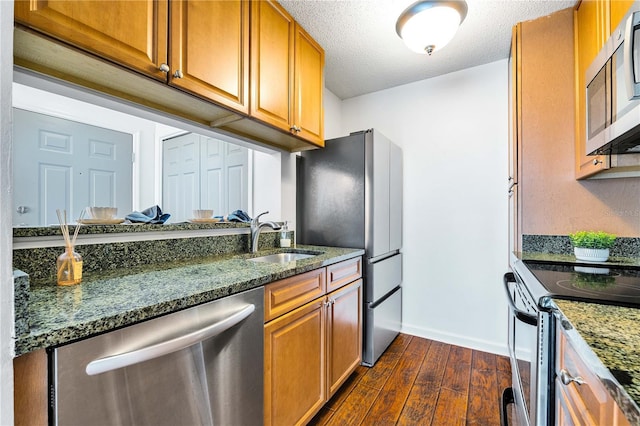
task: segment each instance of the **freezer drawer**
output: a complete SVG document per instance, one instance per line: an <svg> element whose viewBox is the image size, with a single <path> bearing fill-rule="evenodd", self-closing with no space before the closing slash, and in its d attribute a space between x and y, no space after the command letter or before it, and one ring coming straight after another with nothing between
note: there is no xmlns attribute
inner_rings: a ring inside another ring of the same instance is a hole
<svg viewBox="0 0 640 426"><path fill-rule="evenodd" d="M57 425L178 425L261 424L263 420L263 309L264 289L261 287L67 345L56 348L51 355L55 394L52 401L53 423Z"/></svg>
<svg viewBox="0 0 640 426"><path fill-rule="evenodd" d="M363 364L367 366L373 366L377 360L399 333L401 328L402 310L402 290L399 286L387 298L376 304L366 304L366 319L364 327Z"/></svg>
<svg viewBox="0 0 640 426"><path fill-rule="evenodd" d="M376 302L402 283L402 254L398 253L390 257L372 263L370 259L367 259L364 302L371 303Z"/></svg>

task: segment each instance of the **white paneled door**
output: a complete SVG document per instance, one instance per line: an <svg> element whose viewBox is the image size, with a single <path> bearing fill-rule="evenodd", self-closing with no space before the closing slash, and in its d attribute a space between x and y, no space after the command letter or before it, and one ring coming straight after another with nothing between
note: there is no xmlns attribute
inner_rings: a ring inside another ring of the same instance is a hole
<svg viewBox="0 0 640 426"><path fill-rule="evenodd" d="M163 141L163 211L171 214L171 222L181 222L193 218L192 209L214 209L214 215L224 215L239 209L246 211L248 207L248 149L216 139L189 133Z"/></svg>
<svg viewBox="0 0 640 426"><path fill-rule="evenodd" d="M56 209L67 209L69 222L75 221L86 206L110 206L118 208L119 218L132 211L132 175L133 135L19 109L14 109L14 207L13 226L45 226L58 223Z"/></svg>

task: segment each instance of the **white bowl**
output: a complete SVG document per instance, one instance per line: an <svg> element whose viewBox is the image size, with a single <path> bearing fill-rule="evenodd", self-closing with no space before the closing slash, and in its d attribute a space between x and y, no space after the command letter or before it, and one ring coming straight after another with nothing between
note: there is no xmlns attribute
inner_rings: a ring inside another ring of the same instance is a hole
<svg viewBox="0 0 640 426"><path fill-rule="evenodd" d="M90 219L94 219L107 220L115 218L117 211L117 207L87 207L86 210L90 217Z"/></svg>
<svg viewBox="0 0 640 426"><path fill-rule="evenodd" d="M212 209L199 209L197 210L193 210L193 214L194 218L199 219L208 219L212 217L214 212Z"/></svg>

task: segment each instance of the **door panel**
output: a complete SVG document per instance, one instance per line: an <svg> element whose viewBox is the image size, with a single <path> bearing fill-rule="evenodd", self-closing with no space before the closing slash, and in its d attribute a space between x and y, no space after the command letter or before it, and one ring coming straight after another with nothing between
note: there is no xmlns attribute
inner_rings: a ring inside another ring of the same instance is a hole
<svg viewBox="0 0 640 426"><path fill-rule="evenodd" d="M296 134L320 146L324 145L323 127L324 123L323 106L323 98L324 82L323 78L324 60L324 50L296 23L295 30L295 66L294 89L294 110L293 124L302 129Z"/></svg>
<svg viewBox="0 0 640 426"><path fill-rule="evenodd" d="M200 144L198 135L189 134L163 141L163 210L171 215L171 222L182 222L192 217L192 210L200 208Z"/></svg>
<svg viewBox="0 0 640 426"><path fill-rule="evenodd" d="M372 263L367 263L367 273L366 277L367 281L365 293L365 302L370 303L376 302L402 283L402 254L398 254L391 257Z"/></svg>
<svg viewBox="0 0 640 426"><path fill-rule="evenodd" d="M372 161L369 165L372 169L369 175L373 183L368 190L370 199L369 203L370 207L369 216L373 227L370 231L372 234L372 240L368 242L367 246L368 252L368 257L376 257L384 254L390 252L390 191L389 168L389 160L390 142L378 132L374 132L372 140L367 144L367 148L371 150L372 154Z"/></svg>
<svg viewBox="0 0 640 426"><path fill-rule="evenodd" d="M171 67L169 83L244 113L248 113L249 72L249 2L244 0L212 1L182 0L171 2ZM174 73L179 70L183 77L176 78Z"/></svg>
<svg viewBox="0 0 640 426"><path fill-rule="evenodd" d="M372 366L382 354L400 331L402 316L402 288L400 287L380 304L372 308L370 304L366 304L366 320L364 321L365 345L363 353L363 365Z"/></svg>
<svg viewBox="0 0 640 426"><path fill-rule="evenodd" d="M167 63L168 5L166 0L125 1L120 0L100 1L41 1L17 0L15 4L15 21L27 25L86 50L108 58L120 64L134 69L162 81L166 81L166 75L159 70L160 63Z"/></svg>
<svg viewBox="0 0 640 426"><path fill-rule="evenodd" d="M291 125L292 117L293 92L294 44L294 22L292 17L279 5L275 2L269 1L253 1L252 5L251 28L251 62L252 86L251 115L281 129L289 131Z"/></svg>
<svg viewBox="0 0 640 426"><path fill-rule="evenodd" d="M116 206L121 217L132 211L132 158L133 148L132 135L14 108L14 156L15 170L21 173L14 173L15 199L14 225L44 226L58 223L56 209L67 209L68 221L75 221L86 206ZM29 208L26 213L20 214L16 211L20 206Z"/></svg>
<svg viewBox="0 0 640 426"><path fill-rule="evenodd" d="M389 237L390 243L390 251L402 249L403 194L403 165L402 150L396 145L390 142L390 208L389 223L390 233Z"/></svg>

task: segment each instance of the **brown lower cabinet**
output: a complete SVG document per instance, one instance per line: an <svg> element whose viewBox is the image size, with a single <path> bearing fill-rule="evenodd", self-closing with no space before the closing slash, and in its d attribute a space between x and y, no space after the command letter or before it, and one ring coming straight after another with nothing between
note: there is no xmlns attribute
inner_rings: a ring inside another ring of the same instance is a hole
<svg viewBox="0 0 640 426"><path fill-rule="evenodd" d="M355 280L310 301L301 301L287 312L265 323L265 425L299 425L307 423L344 382L360 363L362 350L362 280L358 276ZM265 287L265 298L270 298L271 288L282 289L282 282L275 282ZM296 279L305 281L309 279L303 274L287 279L294 288Z"/></svg>

